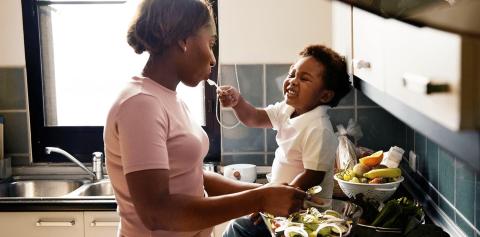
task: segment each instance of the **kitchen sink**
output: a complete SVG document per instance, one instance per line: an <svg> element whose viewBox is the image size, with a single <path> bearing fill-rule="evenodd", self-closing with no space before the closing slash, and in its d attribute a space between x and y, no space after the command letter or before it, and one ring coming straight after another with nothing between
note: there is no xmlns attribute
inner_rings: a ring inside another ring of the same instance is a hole
<svg viewBox="0 0 480 237"><path fill-rule="evenodd" d="M7 180L0 182L0 201L10 201L27 199L30 200L56 200L93 199L114 199L114 194L112 186L108 178L94 181L90 179L82 177L74 177L62 175L39 175L37 176L15 176Z"/></svg>
<svg viewBox="0 0 480 237"><path fill-rule="evenodd" d="M96 197L94 196L112 196L112 198L114 194L112 186L109 180L103 180L98 182L86 184L84 185L69 196L77 196L81 197L90 196Z"/></svg>
<svg viewBox="0 0 480 237"><path fill-rule="evenodd" d="M85 181L81 180L47 180L44 179L40 180L15 180L11 182L1 183L0 186L0 197L29 198L52 197L58 197L66 195L84 185Z"/></svg>

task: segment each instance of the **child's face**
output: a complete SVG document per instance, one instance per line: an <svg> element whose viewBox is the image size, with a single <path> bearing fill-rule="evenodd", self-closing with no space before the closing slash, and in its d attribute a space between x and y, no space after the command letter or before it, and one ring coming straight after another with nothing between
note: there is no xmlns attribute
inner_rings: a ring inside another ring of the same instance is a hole
<svg viewBox="0 0 480 237"><path fill-rule="evenodd" d="M291 68L288 77L284 82L283 89L285 99L287 104L295 108L296 115L300 115L313 109L319 105L328 103L331 99L332 91L326 89L322 75L324 72L324 65L320 63L312 57L301 57Z"/></svg>

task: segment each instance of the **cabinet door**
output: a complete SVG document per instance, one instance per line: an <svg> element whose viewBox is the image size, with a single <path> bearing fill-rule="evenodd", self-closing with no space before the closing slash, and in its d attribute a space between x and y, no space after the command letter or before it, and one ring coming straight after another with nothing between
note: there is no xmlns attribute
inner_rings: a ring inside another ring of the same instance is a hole
<svg viewBox="0 0 480 237"><path fill-rule="evenodd" d="M33 236L38 237L84 237L84 233L83 212L0 212L0 230L1 236L29 237Z"/></svg>
<svg viewBox="0 0 480 237"><path fill-rule="evenodd" d="M461 90L460 85L462 74L462 40L460 36L425 27L421 28L394 20L389 20L385 29L386 42L384 46L385 52L385 58L386 92L404 103L443 125L453 130L459 130L461 122L460 99Z"/></svg>
<svg viewBox="0 0 480 237"><path fill-rule="evenodd" d="M384 91L384 76L383 61L384 53L383 48L384 36L383 31L385 19L357 8L354 8L352 13L353 21L352 25L353 37L353 71L356 76L374 86L381 91Z"/></svg>
<svg viewBox="0 0 480 237"><path fill-rule="evenodd" d="M348 72L351 73L352 71L352 61L351 63L352 55L352 7L344 3L337 1L332 1L332 49L338 53L345 58L348 68Z"/></svg>
<svg viewBox="0 0 480 237"><path fill-rule="evenodd" d="M119 215L115 212L110 212L105 211L105 212L84 212L85 222L85 237L116 237L117 229L119 225Z"/></svg>

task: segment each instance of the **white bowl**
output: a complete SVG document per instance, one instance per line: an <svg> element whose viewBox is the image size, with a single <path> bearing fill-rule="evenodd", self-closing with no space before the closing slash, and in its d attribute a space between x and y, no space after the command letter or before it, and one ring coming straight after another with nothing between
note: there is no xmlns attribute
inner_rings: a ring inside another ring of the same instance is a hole
<svg viewBox="0 0 480 237"><path fill-rule="evenodd" d="M378 184L359 183L355 183L347 181L340 179L334 174L334 178L338 183L343 192L350 198L354 197L356 195L362 193L364 197L378 201L383 202L393 195L399 186L404 179L401 175L398 180L393 182Z"/></svg>

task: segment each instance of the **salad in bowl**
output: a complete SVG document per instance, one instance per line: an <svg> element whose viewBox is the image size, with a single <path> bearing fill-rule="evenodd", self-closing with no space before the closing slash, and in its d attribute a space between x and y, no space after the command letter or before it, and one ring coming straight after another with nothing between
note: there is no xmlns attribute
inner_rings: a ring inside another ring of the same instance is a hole
<svg viewBox="0 0 480 237"><path fill-rule="evenodd" d="M312 206L304 210L292 214L288 217L276 217L266 213L260 213L263 219L272 236L299 237L328 236L348 236L350 233L353 225L362 214L362 208L352 203L334 199L328 200L329 205L324 205Z"/></svg>

